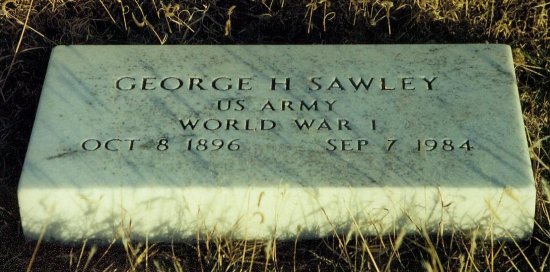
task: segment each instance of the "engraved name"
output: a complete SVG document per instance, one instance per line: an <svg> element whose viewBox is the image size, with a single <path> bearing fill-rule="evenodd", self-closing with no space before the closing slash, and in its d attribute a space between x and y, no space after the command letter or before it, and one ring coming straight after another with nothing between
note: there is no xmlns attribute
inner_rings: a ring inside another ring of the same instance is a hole
<svg viewBox="0 0 550 272"><path fill-rule="evenodd" d="M374 77L352 76L342 77L314 76L304 79L294 79L290 77L274 78L270 78L267 83L263 82L266 86L258 86L259 83L254 81L254 77L250 76L246 77L230 77L226 76L210 77L185 77L169 76L165 77L145 76L138 77L128 76L124 76L116 79L114 83L115 89L122 91L150 91L157 90L174 91L178 90L193 91L252 91L259 88L272 91L280 90L284 90L288 91L293 90L295 85L304 87L308 91L355 91L353 92L374 90L385 91L392 91L399 90L404 91L427 90L434 90L434 83L438 77L435 76L423 76L417 77L413 76L393 77Z"/></svg>

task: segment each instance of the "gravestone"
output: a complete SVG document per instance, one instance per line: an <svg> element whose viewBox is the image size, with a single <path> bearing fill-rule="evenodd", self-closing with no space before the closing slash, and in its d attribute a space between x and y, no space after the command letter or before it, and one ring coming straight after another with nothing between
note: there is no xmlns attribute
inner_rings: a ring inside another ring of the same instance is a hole
<svg viewBox="0 0 550 272"><path fill-rule="evenodd" d="M37 239L43 232L45 239L72 241L87 239L110 239L124 235L152 241L169 241L218 235L241 239L277 239L311 238L359 231L368 235L420 230L449 232L474 230L497 237L525 237L532 233L535 207L535 189L510 48L504 45L302 45L280 46L255 45L233 46L57 46L52 53L20 181L18 192L23 230L28 239Z"/></svg>

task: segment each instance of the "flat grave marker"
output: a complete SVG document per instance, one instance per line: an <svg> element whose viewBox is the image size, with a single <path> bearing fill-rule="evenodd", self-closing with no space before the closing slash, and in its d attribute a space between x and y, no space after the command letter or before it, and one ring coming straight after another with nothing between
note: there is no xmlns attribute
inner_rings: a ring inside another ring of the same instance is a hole
<svg viewBox="0 0 550 272"><path fill-rule="evenodd" d="M22 224L26 237L37 240L45 226L44 238L63 241L90 239L110 239L130 230L134 238L147 238L151 241L168 241L202 237L206 233L242 239L278 239L311 238L347 232L352 228L367 234L393 233L403 229L412 233L419 228L469 231L474 229L500 237L525 237L532 233L536 196L510 48L504 45L281 45L111 46L57 46L52 53L18 190Z"/></svg>

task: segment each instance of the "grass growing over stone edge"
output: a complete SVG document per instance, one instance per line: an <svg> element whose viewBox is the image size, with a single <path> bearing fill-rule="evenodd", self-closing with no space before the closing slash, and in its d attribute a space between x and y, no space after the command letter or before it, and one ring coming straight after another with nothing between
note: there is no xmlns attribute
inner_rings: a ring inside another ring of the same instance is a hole
<svg viewBox="0 0 550 272"><path fill-rule="evenodd" d="M550 190L548 184L550 177L550 68L549 2L536 0L482 1L453 0L447 1L409 0L397 1L330 0L184 1L123 0L119 1L9 0L0 0L0 269L6 271L250 271L550 271ZM131 242L123 233L117 243L99 246L91 242L69 245L50 243L25 242L21 234L16 194L16 189L51 48L58 44L286 44L335 43L485 43L509 43L513 50L524 116L538 191L537 212L534 237L523 241L495 241L469 233L403 235L399 234L377 237L337 236L311 241L234 241L221 237L209 236L206 241L177 244L152 244Z"/></svg>

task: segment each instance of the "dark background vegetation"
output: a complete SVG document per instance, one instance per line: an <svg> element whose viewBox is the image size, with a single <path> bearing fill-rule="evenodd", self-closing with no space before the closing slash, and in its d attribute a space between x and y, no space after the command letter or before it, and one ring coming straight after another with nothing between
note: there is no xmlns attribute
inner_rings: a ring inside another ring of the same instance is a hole
<svg viewBox="0 0 550 272"><path fill-rule="evenodd" d="M550 227L548 182L550 174L550 67L549 2L536 0L482 1L453 0L445 1L410 0L381 1L377 0L301 0L235 0L231 1L193 0L182 1L140 0L67 1L63 0L0 0L0 271L146 271L240 271L371 271L383 270L390 271L549 271ZM126 241L98 246L91 243L62 244L25 241L20 226L16 190L51 49L56 45L79 44L363 44L422 43L504 43L512 46L524 115L538 191L536 223L533 237L522 241L493 241L462 233L443 236L428 234L401 236L370 237L365 240L354 237L347 242L343 237L332 237L311 241L282 242L278 241L231 241L213 237L210 241L148 246Z"/></svg>

